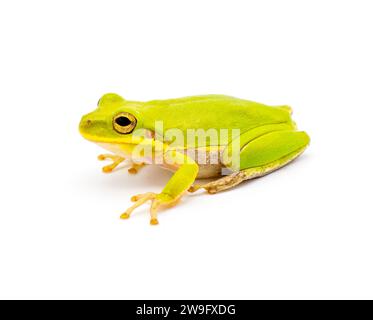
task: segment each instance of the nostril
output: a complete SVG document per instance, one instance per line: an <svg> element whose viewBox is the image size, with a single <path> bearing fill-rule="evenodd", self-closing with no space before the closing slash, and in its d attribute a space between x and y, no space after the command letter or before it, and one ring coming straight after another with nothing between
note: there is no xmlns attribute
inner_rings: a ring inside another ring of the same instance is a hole
<svg viewBox="0 0 373 320"><path fill-rule="evenodd" d="M92 124L92 121L88 119L87 121L86 119L86 125L89 126Z"/></svg>

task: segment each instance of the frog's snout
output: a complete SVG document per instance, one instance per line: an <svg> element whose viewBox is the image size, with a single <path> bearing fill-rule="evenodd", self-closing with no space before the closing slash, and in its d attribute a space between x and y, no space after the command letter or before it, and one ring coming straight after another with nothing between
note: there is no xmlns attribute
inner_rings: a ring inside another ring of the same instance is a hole
<svg viewBox="0 0 373 320"><path fill-rule="evenodd" d="M80 127L85 128L89 128L92 124L93 123L91 119L84 119L83 121L83 118L80 124Z"/></svg>
<svg viewBox="0 0 373 320"><path fill-rule="evenodd" d="M83 116L80 122L79 126L79 130L82 134L84 132L92 126L93 122L90 118L91 117Z"/></svg>
<svg viewBox="0 0 373 320"><path fill-rule="evenodd" d="M98 132L96 132L101 123L101 121L99 121L92 116L92 114L88 114L84 116L83 116L80 122L79 127L80 134L87 139L93 135Z"/></svg>
<svg viewBox="0 0 373 320"><path fill-rule="evenodd" d="M98 137L101 137L106 135L108 131L108 124L104 116L101 114L94 112L93 112L83 116L79 124L79 130L81 135L85 138L89 140L97 140Z"/></svg>

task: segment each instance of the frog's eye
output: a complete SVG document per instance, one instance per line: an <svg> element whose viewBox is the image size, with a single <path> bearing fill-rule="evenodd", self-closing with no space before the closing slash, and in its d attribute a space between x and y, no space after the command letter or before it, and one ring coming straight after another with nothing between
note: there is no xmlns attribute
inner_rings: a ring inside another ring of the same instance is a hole
<svg viewBox="0 0 373 320"><path fill-rule="evenodd" d="M134 129L136 125L137 121L135 117L131 114L126 112L122 112L114 117L113 122L113 126L115 130L119 133L123 134L127 134L131 133Z"/></svg>

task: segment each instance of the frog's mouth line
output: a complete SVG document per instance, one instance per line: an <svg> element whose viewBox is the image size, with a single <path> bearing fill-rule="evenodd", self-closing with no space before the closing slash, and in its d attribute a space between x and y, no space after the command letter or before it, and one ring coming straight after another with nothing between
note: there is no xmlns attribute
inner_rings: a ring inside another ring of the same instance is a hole
<svg viewBox="0 0 373 320"><path fill-rule="evenodd" d="M112 137L108 138L100 136L87 134L86 132L81 132L81 135L87 140L96 143L118 144L135 144L135 145L139 144L144 141L144 137L135 137L131 135L124 136L119 138Z"/></svg>
<svg viewBox="0 0 373 320"><path fill-rule="evenodd" d="M85 127L80 124L79 129L81 136L87 140L93 142L97 143L120 144L139 144L144 141L149 141L154 140L155 134L153 131L146 129L139 129L127 134L119 134L107 137L105 136L106 130L102 130L102 134L99 132L94 133L90 133Z"/></svg>

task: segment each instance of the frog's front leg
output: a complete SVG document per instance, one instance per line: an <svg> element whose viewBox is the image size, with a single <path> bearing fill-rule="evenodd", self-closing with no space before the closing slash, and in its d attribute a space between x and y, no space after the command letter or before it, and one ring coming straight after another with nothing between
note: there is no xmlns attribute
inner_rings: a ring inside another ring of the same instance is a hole
<svg viewBox="0 0 373 320"><path fill-rule="evenodd" d="M199 166L194 161L183 154L178 154L174 153L174 159L179 168L174 174L163 189L161 193L157 194L151 192L134 196L130 200L136 202L121 215L121 219L128 219L134 210L135 209L148 201L151 201L150 213L151 217L150 224L154 226L158 224L157 212L160 206L170 206L176 203L180 198L188 189L193 183L198 173Z"/></svg>
<svg viewBox="0 0 373 320"><path fill-rule="evenodd" d="M139 170L145 166L147 164L145 163L133 163L131 167L128 170L129 173L132 174L137 174Z"/></svg>
<svg viewBox="0 0 373 320"><path fill-rule="evenodd" d="M98 156L98 160L101 161L103 161L109 159L113 161L112 163L103 167L102 170L105 173L110 173L121 163L125 160L125 158L117 155L109 154L102 154Z"/></svg>
<svg viewBox="0 0 373 320"><path fill-rule="evenodd" d="M103 161L109 159L111 159L113 162L109 165L103 167L102 170L105 173L111 173L118 165L124 161L125 161L125 158L123 157L111 154L102 154L98 156L98 160ZM145 163L132 163L131 167L127 171L131 174L137 174L140 169L146 165Z"/></svg>

